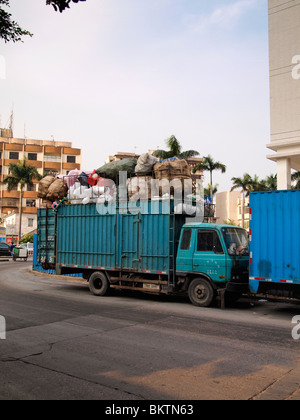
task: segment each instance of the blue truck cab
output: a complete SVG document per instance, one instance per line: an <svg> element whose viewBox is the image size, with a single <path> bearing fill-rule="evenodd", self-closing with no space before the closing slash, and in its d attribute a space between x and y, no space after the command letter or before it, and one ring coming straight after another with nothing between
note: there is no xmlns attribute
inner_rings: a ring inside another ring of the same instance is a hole
<svg viewBox="0 0 300 420"><path fill-rule="evenodd" d="M238 297L243 293L248 291L249 267L249 251L248 234L246 230L228 225L191 223L183 226L177 254L176 268L177 275L183 278L187 276L193 277L188 290L190 300L196 305L201 306L210 306L215 297L216 293L221 289L231 293L231 297Z"/></svg>

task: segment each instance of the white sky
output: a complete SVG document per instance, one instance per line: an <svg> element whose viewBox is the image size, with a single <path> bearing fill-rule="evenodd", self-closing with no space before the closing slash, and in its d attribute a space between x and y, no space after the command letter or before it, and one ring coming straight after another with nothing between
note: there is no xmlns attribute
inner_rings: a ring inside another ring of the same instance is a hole
<svg viewBox="0 0 300 420"><path fill-rule="evenodd" d="M241 176L246 172L264 177L276 171L276 165L266 159L270 133L269 101L268 22L267 0L88 0L84 3L76 4L62 14L57 13L42 0L11 0L11 13L20 26L34 33L34 38L24 37L24 43L15 44L0 42L0 55L6 64L6 79L0 78L0 111L2 126L7 126L11 109L14 109L14 137L24 137L31 138L47 140L54 136L55 141L71 141L83 151L83 169L95 169L102 165L106 157L120 151L142 153L158 147L165 148L165 139L174 133L185 149L197 149L203 156L210 154L228 166L227 174L214 174L214 183L218 183L220 192L231 188L233 176Z"/></svg>

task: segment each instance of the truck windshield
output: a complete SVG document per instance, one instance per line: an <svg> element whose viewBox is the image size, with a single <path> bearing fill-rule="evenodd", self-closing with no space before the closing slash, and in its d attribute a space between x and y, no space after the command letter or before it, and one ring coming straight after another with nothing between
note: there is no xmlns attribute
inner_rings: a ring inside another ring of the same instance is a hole
<svg viewBox="0 0 300 420"><path fill-rule="evenodd" d="M222 231L223 235L229 255L249 255L249 243L248 234L246 230L240 228L236 228L232 227L233 228L223 228Z"/></svg>

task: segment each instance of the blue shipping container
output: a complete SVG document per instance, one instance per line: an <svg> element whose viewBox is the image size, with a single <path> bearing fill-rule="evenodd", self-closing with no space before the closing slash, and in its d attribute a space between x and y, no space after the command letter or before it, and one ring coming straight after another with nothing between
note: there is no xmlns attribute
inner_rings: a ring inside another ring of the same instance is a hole
<svg viewBox="0 0 300 420"><path fill-rule="evenodd" d="M290 191L280 191L252 193L250 197L250 210L252 220L250 222L250 289L252 293L266 293L294 297L300 297L300 190L292 190Z"/></svg>

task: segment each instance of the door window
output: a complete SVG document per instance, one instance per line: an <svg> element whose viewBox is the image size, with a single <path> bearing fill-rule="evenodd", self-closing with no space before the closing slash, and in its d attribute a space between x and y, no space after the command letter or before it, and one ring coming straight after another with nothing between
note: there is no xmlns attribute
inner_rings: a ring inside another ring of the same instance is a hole
<svg viewBox="0 0 300 420"><path fill-rule="evenodd" d="M191 239L192 233L192 229L185 229L183 233L180 249L183 250L189 250L190 248Z"/></svg>
<svg viewBox="0 0 300 420"><path fill-rule="evenodd" d="M199 252L213 252L217 254L224 254L222 246L218 235L216 231L205 231L200 230L198 231L197 250Z"/></svg>

